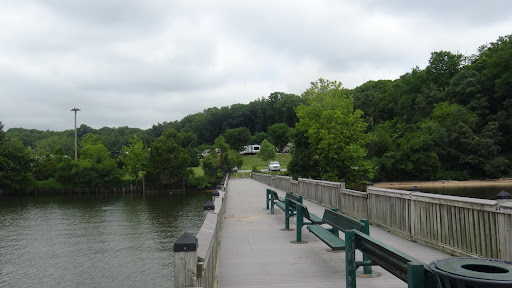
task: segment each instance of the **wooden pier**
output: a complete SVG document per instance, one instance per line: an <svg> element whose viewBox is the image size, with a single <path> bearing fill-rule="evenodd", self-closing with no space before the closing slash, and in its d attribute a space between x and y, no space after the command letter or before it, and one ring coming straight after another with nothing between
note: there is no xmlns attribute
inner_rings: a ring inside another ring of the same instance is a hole
<svg viewBox="0 0 512 288"><path fill-rule="evenodd" d="M295 240L296 231L281 231L284 227L284 212L277 208L274 215L270 214L270 210L266 210L265 195L266 189L271 187L251 179L231 179L227 191L227 198L219 252L218 287L345 287L345 252L337 253L327 252L328 247L304 227L302 229L302 240L308 242L303 244L292 244L291 241ZM451 257L451 255L401 238L377 227L371 226L370 235L380 241L426 263L436 260ZM378 266L372 266L373 270L383 275L373 278L357 278L357 287L408 287L405 283ZM321 216L325 208L315 203L303 200L311 213ZM295 228L295 217L290 220L290 228ZM283 198L286 192L273 188ZM363 259L359 253L358 259ZM343 239L343 233L339 236Z"/></svg>

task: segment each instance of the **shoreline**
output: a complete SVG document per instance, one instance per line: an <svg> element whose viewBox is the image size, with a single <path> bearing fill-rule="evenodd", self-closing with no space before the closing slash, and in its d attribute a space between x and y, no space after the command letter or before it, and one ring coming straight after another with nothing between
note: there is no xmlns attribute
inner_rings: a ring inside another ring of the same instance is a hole
<svg viewBox="0 0 512 288"><path fill-rule="evenodd" d="M470 186L491 187L491 186L498 187L507 187L512 186L512 178L503 178L499 179L475 180L460 181L452 180L423 181L408 181L398 182L400 181L392 182L382 182L374 183L373 187L384 188L410 187L416 186L419 187L466 187Z"/></svg>

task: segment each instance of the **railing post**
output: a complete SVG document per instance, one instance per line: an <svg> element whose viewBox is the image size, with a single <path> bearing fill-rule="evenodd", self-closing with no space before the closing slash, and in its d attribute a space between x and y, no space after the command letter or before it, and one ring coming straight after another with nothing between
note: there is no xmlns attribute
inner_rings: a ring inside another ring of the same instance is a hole
<svg viewBox="0 0 512 288"><path fill-rule="evenodd" d="M501 192L497 194L497 210L500 210L500 206L505 203L508 202L512 201L512 195L509 193L505 191L501 191Z"/></svg>
<svg viewBox="0 0 512 288"><path fill-rule="evenodd" d="M216 190L212 192L212 202L215 202L215 198L216 199L220 197L220 193L219 190Z"/></svg>
<svg viewBox="0 0 512 288"><path fill-rule="evenodd" d="M185 232L175 241L174 246L174 287L177 288L193 287L197 285L197 253L198 241L196 237L189 233Z"/></svg>
<svg viewBox="0 0 512 288"><path fill-rule="evenodd" d="M205 217L206 217L207 214L211 212L214 212L215 208L214 202L213 204L209 199L203 206L203 209Z"/></svg>
<svg viewBox="0 0 512 288"><path fill-rule="evenodd" d="M497 196L497 205L496 209L502 212L498 214L497 227L497 235L499 235L498 244L499 242L499 252L498 254L500 259L508 260L512 259L512 243L510 240L512 237L512 230L509 228L512 227L512 205L506 202L512 201L512 195L505 191L501 191Z"/></svg>

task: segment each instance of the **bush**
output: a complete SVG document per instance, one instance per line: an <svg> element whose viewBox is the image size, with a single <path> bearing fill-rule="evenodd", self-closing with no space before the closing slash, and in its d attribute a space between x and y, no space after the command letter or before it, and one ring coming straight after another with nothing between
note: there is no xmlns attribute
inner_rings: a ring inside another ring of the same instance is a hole
<svg viewBox="0 0 512 288"><path fill-rule="evenodd" d="M52 178L45 180L36 182L36 189L40 191L56 191L63 190L65 187L55 179L53 178Z"/></svg>

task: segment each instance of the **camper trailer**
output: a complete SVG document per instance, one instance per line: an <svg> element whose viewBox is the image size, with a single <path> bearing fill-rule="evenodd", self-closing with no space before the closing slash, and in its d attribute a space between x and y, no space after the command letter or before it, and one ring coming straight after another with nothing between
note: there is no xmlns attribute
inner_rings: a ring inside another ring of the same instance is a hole
<svg viewBox="0 0 512 288"><path fill-rule="evenodd" d="M249 146L244 146L244 148L240 153L243 155L253 155L259 152L260 148L260 145L247 145Z"/></svg>

